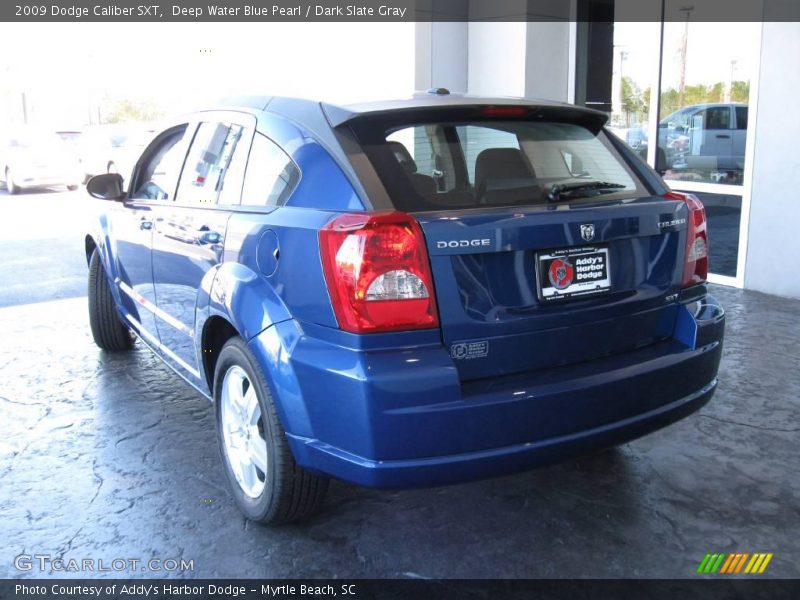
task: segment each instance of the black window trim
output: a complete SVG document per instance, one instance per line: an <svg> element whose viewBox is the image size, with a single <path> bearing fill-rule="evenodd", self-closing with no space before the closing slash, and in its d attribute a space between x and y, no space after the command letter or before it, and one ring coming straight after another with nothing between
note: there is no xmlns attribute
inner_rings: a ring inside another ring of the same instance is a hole
<svg viewBox="0 0 800 600"><path fill-rule="evenodd" d="M196 133L198 124L192 120L185 120L171 125L156 136L147 147L135 164L128 186L126 202L130 202L150 206L164 205L175 206L175 199L161 200L133 197L134 192L137 188L143 167L148 164L155 152L160 149L165 139L174 135L178 130L183 129L183 138L189 135L191 139L186 144L185 150L173 191L174 196L184 168L189 149ZM184 143L184 138L177 143Z"/></svg>
<svg viewBox="0 0 800 600"><path fill-rule="evenodd" d="M155 148L170 134L181 127L186 127L187 131L191 131L191 138L188 142L178 178L178 183L182 176L191 146L201 123L211 120L234 123L243 127L244 131L250 131L250 144L248 151L245 173L249 164L249 156L254 136L258 130L258 118L253 113L228 110L207 110L192 114L189 118L178 120L172 123L156 136L142 154L136 164L129 182L125 205L156 207L189 208L193 209L257 213L263 213L274 207L243 206L239 204L225 204L201 205L190 203L180 203L177 199L169 200L152 200L144 198L136 198L130 197L134 189L133 185L139 174L143 159L148 159ZM241 203L241 189L239 197Z"/></svg>

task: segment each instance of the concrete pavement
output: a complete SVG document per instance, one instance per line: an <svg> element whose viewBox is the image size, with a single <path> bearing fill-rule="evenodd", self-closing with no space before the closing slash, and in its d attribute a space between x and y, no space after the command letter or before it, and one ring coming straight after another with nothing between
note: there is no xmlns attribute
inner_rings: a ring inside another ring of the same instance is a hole
<svg viewBox="0 0 800 600"><path fill-rule="evenodd" d="M91 576L264 577L692 577L705 552L775 552L765 576L799 577L800 494L800 302L712 286L728 312L728 328L717 396L699 413L669 428L615 450L520 475L445 488L383 493L334 482L323 513L310 523L270 529L246 523L229 497L217 452L211 406L140 345L128 354L104 354L91 343L86 314L83 220L87 204L82 192L0 196L6 234L0 266L0 565L0 577L80 574L17 570L14 558L25 554L77 560L152 559L194 561L192 570L85 573Z"/></svg>
<svg viewBox="0 0 800 600"><path fill-rule="evenodd" d="M383 493L334 482L323 512L311 523L270 529L249 524L240 515L227 491L217 453L211 406L139 345L129 354L106 354L91 343L83 298L0 309L1 438L0 443L0 577L20 576L12 561L20 554L34 553L74 559L157 558L194 560L194 571L101 573L105 576L264 577L692 577L705 552L767 551L776 553L765 575L798 578L800 514L800 378L798 362L800 302L717 287L713 290L728 309L728 332L718 394L701 412L669 428L609 452L515 476L437 489Z"/></svg>

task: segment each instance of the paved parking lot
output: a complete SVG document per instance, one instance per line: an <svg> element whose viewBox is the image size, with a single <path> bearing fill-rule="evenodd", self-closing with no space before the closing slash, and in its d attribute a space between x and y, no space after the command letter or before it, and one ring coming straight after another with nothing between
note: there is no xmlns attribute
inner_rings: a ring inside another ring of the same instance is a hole
<svg viewBox="0 0 800 600"><path fill-rule="evenodd" d="M22 238L2 241L3 255L15 257L15 266L0 269L2 287L25 284L28 295L4 296L0 317L0 424L0 577L20 576L13 563L18 554L42 554L69 559L182 559L194 561L194 571L137 573L144 576L207 577L692 577L705 552L775 552L766 576L799 578L800 484L800 302L719 287L712 288L728 310L728 328L718 394L701 412L669 428L615 450L520 475L437 489L383 493L334 482L323 513L311 523L269 529L249 524L239 514L225 489L224 476L218 459L211 406L140 346L130 354L105 354L93 346L87 325L81 233L75 224L58 227L48 217L60 204L79 203L79 193L23 196L38 207L17 225L57 231L32 243ZM52 282L63 267L63 300L44 301L52 290L37 283L42 276ZM0 193L0 211L19 202Z"/></svg>

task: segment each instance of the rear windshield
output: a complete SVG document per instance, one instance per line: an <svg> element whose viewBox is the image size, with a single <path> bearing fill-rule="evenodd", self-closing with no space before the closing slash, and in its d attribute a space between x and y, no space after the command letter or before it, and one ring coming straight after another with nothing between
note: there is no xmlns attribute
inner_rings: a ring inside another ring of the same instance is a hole
<svg viewBox="0 0 800 600"><path fill-rule="evenodd" d="M580 124L536 121L470 121L466 122L436 122L404 125L364 135L364 128L360 133L362 145L397 208L406 211L417 211L484 206L521 206L601 197L618 198L644 194L644 188L607 139L603 131L594 133Z"/></svg>

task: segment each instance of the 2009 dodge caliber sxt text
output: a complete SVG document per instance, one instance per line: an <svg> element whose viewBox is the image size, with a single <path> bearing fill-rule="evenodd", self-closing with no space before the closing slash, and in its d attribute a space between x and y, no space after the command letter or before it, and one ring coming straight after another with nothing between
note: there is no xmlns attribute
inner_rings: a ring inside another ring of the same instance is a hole
<svg viewBox="0 0 800 600"><path fill-rule="evenodd" d="M455 96L439 90L407 100L343 106L284 98L247 98L176 121L149 144L126 184L114 173L93 178L87 188L103 210L85 241L89 269L89 306L93 338L105 350L126 350L137 337L214 403L223 464L237 503L247 517L269 524L307 517L321 505L329 476L371 487L431 486L508 473L618 444L670 424L703 406L715 391L724 329L724 310L707 292L707 236L704 209L695 197L670 191L656 174L604 128L604 113L555 103Z"/></svg>

